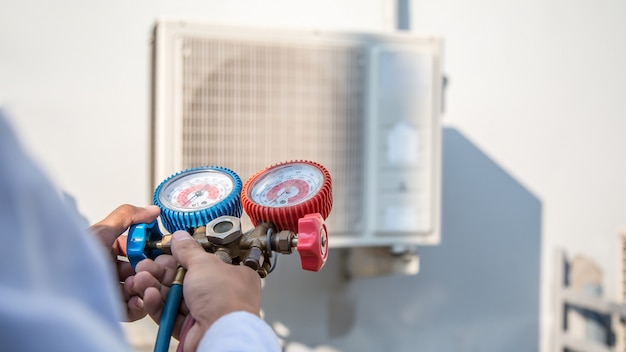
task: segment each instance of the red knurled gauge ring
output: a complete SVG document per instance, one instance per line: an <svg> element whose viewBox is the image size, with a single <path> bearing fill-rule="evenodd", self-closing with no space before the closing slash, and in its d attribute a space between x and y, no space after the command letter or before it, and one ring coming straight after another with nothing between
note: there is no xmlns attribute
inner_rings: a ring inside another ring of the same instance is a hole
<svg viewBox="0 0 626 352"><path fill-rule="evenodd" d="M311 161L291 161L276 164L258 172L249 179L244 185L241 196L242 204L245 211L249 216L254 226L262 222L269 222L275 225L277 231L286 230L298 232L298 220L307 214L320 213L325 220L332 209L332 189L330 173L321 165Z"/></svg>
<svg viewBox="0 0 626 352"><path fill-rule="evenodd" d="M297 160L276 164L258 172L245 183L241 195L241 199L244 210L250 218L254 226L264 222L272 223L277 231L288 230L298 234L298 247L304 269L316 271L320 269L319 260L323 264L328 254L327 248L328 244L326 227L324 221L328 216L332 207L332 182L329 172L320 164L310 161ZM314 256L316 264L306 264L312 261L308 258ZM299 224L304 219L304 225Z"/></svg>

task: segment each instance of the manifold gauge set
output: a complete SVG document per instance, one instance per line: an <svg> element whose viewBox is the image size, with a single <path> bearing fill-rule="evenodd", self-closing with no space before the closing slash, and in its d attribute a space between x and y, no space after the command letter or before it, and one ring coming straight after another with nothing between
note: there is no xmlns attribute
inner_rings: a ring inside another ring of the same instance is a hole
<svg viewBox="0 0 626 352"><path fill-rule="evenodd" d="M148 258L153 259L162 254L171 254L171 234L179 230L187 231L207 252L216 254L224 263L247 266L264 278L275 268L277 256L273 253L290 254L297 249L303 270L320 271L328 256L328 234L325 221L332 208L332 187L330 174L322 165L309 161L291 161L273 165L256 173L244 185L236 173L224 167L210 166L187 169L165 179L154 191L153 202L161 209L160 222L167 232L162 232L157 219L149 224L132 225L128 233L125 251L133 270L140 261ZM154 352L168 352L174 322L182 297L182 291L185 269L179 266L175 280L171 284L161 316ZM245 232L241 227L242 210L249 216L254 227ZM182 352L184 338L190 325L181 331L181 339L177 350ZM193 324L193 317L187 321Z"/></svg>
<svg viewBox="0 0 626 352"><path fill-rule="evenodd" d="M225 262L237 265L245 265L258 272L261 277L267 276L272 270L274 253L289 254L298 251L303 270L320 271L328 256L328 236L325 221L332 208L332 186L330 174L322 165L311 161L290 161L273 165L259 171L243 184L238 175L227 168L216 166L196 167L179 172L162 181L154 192L153 203L161 208L161 225L168 232L162 232L157 220L149 224L139 224L131 227L127 236L126 253L133 269L140 260L170 253L171 234L178 230L187 230L206 251L217 255ZM254 228L245 231L241 227L242 210L249 216Z"/></svg>

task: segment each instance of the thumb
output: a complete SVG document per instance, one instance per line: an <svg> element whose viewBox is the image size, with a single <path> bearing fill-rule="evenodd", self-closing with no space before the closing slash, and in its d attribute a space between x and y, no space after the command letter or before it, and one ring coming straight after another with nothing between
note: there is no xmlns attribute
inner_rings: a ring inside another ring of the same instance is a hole
<svg viewBox="0 0 626 352"><path fill-rule="evenodd" d="M207 254L200 244L188 233L182 230L177 230L172 235L171 250L173 255L177 262L185 268L190 269L190 267L214 258L214 256L207 255ZM218 260L216 256L214 260Z"/></svg>
<svg viewBox="0 0 626 352"><path fill-rule="evenodd" d="M119 236L127 230L132 224L149 223L156 219L160 212L160 208L156 206L138 207L128 204L124 204L117 208L102 220L90 227L91 232L95 234L107 248L111 247Z"/></svg>

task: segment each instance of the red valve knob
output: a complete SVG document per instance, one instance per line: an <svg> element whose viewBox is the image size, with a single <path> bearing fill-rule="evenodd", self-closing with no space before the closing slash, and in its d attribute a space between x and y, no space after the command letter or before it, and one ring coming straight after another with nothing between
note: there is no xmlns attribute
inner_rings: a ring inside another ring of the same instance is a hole
<svg viewBox="0 0 626 352"><path fill-rule="evenodd" d="M325 263L328 256L328 235L326 226L322 215L318 213L304 215L298 222L298 236L297 249L300 256L302 268L309 271L319 271Z"/></svg>

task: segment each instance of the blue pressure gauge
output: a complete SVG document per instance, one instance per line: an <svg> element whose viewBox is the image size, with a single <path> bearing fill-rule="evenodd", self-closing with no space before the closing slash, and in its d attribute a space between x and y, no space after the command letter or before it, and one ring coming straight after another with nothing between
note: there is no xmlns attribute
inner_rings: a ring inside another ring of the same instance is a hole
<svg viewBox="0 0 626 352"><path fill-rule="evenodd" d="M156 188L153 200L155 205L161 207L161 219L164 227L171 233L177 230L188 230L203 226L218 217L226 215L240 217L242 213L242 207L240 198L242 183L238 175L232 171L223 167L207 166L189 169L173 175L165 180Z"/></svg>
<svg viewBox="0 0 626 352"><path fill-rule="evenodd" d="M240 217L242 213L242 206L240 196L243 184L237 174L227 168L212 166L188 169L173 175L165 180L156 188L153 198L154 204L161 208L161 222L167 231L172 233L178 230L190 231L196 228L205 226L214 219L226 215ZM130 227L127 242L127 256L134 270L139 261L148 258L154 259L163 252L159 249L150 247L149 242L159 241L163 236L156 220L149 224L138 224Z"/></svg>

